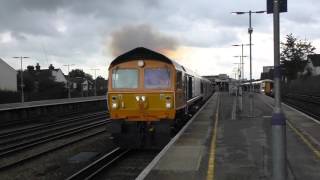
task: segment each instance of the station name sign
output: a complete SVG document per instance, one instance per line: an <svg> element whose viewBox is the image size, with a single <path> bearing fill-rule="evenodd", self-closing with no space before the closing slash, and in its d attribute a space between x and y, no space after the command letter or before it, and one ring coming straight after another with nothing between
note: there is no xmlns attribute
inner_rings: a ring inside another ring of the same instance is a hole
<svg viewBox="0 0 320 180"><path fill-rule="evenodd" d="M282 12L287 12L287 0L278 0L280 3L279 10L280 14ZM268 14L272 14L273 12L273 8L274 0L267 0L267 12Z"/></svg>

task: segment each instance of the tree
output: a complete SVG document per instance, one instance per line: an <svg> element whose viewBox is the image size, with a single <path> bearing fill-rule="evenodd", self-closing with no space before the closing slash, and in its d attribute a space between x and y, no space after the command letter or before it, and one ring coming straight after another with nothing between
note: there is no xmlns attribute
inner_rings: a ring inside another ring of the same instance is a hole
<svg viewBox="0 0 320 180"><path fill-rule="evenodd" d="M296 79L297 77L298 72L302 72L306 63L307 55L312 54L314 54L315 49L316 49L311 43L306 41L307 40L299 40L291 34L290 34L286 36L286 42L281 42L281 45L282 51L280 55L280 58L282 66L284 66L285 70L285 76L290 80Z"/></svg>
<svg viewBox="0 0 320 180"><path fill-rule="evenodd" d="M85 77L85 72L83 70L79 69L74 69L69 72L69 76L72 78L81 77Z"/></svg>
<svg viewBox="0 0 320 180"><path fill-rule="evenodd" d="M96 81L97 85L96 83L97 93L98 95L102 95L106 94L107 90L108 82L109 81L105 79L101 76L98 76L96 79Z"/></svg>
<svg viewBox="0 0 320 180"><path fill-rule="evenodd" d="M80 78L80 77L91 81L92 83L93 79L91 75L84 72L83 70L79 69L75 69L69 72L69 76L72 78Z"/></svg>

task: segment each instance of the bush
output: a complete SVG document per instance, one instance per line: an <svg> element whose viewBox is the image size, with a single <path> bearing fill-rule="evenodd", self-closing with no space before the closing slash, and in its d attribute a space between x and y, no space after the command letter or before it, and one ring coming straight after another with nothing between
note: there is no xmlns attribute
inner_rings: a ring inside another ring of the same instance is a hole
<svg viewBox="0 0 320 180"><path fill-rule="evenodd" d="M21 98L20 100L21 96L19 92L6 91L0 90L0 104L7 103L11 103L20 102Z"/></svg>

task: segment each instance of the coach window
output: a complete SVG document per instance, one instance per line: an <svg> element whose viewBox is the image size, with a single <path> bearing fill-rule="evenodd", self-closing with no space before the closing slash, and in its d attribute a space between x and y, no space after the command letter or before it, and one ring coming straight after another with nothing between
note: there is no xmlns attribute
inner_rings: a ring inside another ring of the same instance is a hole
<svg viewBox="0 0 320 180"><path fill-rule="evenodd" d="M127 88L129 89L134 88L138 88L138 69L114 69L112 72L112 87L115 88Z"/></svg>
<svg viewBox="0 0 320 180"><path fill-rule="evenodd" d="M169 88L171 79L170 78L170 70L167 68L145 68L144 71L144 87L148 89L162 89Z"/></svg>
<svg viewBox="0 0 320 180"><path fill-rule="evenodd" d="M182 81L182 72L181 71L177 71L177 78L176 82L177 80L176 85L177 89L182 89L183 88Z"/></svg>

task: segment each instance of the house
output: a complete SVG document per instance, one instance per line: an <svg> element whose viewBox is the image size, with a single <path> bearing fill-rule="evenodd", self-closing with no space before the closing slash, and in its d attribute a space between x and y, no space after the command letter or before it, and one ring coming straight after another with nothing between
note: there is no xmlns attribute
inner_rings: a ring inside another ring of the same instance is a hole
<svg viewBox="0 0 320 180"><path fill-rule="evenodd" d="M11 91L17 92L17 73L15 69L14 69L3 60L0 57L0 90Z"/></svg>
<svg viewBox="0 0 320 180"><path fill-rule="evenodd" d="M49 65L48 69L40 69L40 66L38 62L36 66L36 72L50 72L55 82L61 82L65 84L65 85L67 84L67 80L63 73L61 69L55 69L53 65L51 63L50 66Z"/></svg>
<svg viewBox="0 0 320 180"><path fill-rule="evenodd" d="M315 76L320 75L320 54L312 54L307 56L307 63L305 67L303 73L302 71L302 75L308 75Z"/></svg>
<svg viewBox="0 0 320 180"><path fill-rule="evenodd" d="M78 77L72 78L71 76L70 81L70 88L72 91L76 91L80 92L82 96L88 96L90 91L92 91L94 88L94 82L93 82L90 80L86 78L82 77Z"/></svg>
<svg viewBox="0 0 320 180"><path fill-rule="evenodd" d="M49 82L61 83L60 86L62 85L63 88L63 85L66 89L67 85L67 80L64 75L62 71L59 69L55 69L51 63L48 69L41 69L41 68L38 62L35 66L29 65L25 71L23 73L24 81L26 89L24 89L28 92L36 92L43 91L45 87L40 85L42 84L43 85ZM19 72L18 77L20 77L20 73Z"/></svg>

